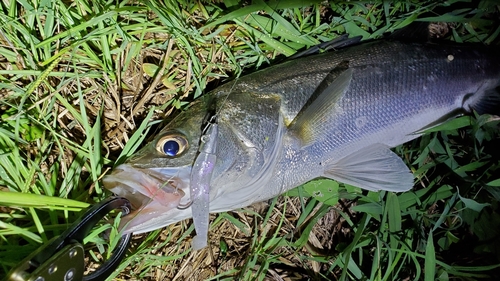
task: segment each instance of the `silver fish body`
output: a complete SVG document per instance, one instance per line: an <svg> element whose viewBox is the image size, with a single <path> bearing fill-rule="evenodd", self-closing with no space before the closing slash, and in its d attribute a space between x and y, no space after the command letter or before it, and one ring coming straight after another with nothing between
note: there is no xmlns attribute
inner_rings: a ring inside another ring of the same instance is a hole
<svg viewBox="0 0 500 281"><path fill-rule="evenodd" d="M139 233L153 230L193 216L191 209L180 209L176 207L189 201L191 168L196 158L202 130L208 112L216 110L218 127L216 164L211 177L210 190L210 212L220 212L241 208L273 197L317 177L326 177L371 190L406 191L413 187L413 176L400 158L389 149L418 137L427 128L437 125L454 116L474 109L481 113L498 113L500 77L500 56L490 49L465 46L446 46L427 44L413 44L394 41L373 41L333 52L292 60L248 75L220 87L200 98L165 127L154 140L103 180L105 187L118 194L130 198L137 211L129 217L124 231ZM172 142L177 142L180 151L174 156L164 154Z"/></svg>

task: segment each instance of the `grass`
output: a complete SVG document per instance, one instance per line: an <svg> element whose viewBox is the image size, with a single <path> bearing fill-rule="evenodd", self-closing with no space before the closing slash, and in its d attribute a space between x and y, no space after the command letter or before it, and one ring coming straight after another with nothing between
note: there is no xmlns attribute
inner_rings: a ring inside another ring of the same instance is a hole
<svg viewBox="0 0 500 281"><path fill-rule="evenodd" d="M61 233L78 215L79 210L110 195L101 186L99 180L114 164L122 162L134 152L166 117L224 80L276 62L301 50L344 34L371 39L405 26L416 20L448 23L451 27L448 39L460 42L497 42L500 31L498 24L499 7L490 1L468 2L371 2L353 1L326 5L320 1L230 1L191 1L179 4L165 2L93 1L92 5L85 1L19 1L0 2L3 12L0 19L0 276L44 242ZM413 170L418 180L414 190L402 194L367 192L328 180L316 180L266 204L239 211L212 215L210 248L194 253L189 249L194 227L186 221L135 238L132 249L112 278L144 280L184 279L209 280L321 280L332 279L373 280L473 280L500 276L499 155L497 151L499 120L488 116L460 117L434 129L423 137L395 149ZM88 262L93 263L106 251L95 236L101 229L91 234L96 245Z"/></svg>

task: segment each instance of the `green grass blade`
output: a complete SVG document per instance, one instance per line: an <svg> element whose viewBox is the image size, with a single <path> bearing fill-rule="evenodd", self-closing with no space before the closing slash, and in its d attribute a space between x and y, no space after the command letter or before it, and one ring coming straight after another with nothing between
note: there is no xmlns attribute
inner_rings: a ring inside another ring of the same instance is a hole
<svg viewBox="0 0 500 281"><path fill-rule="evenodd" d="M74 200L50 196L26 193L0 191L0 204L4 206L21 207L49 208L54 209L60 209L74 211L78 211L89 206L89 204L87 203Z"/></svg>
<svg viewBox="0 0 500 281"><path fill-rule="evenodd" d="M433 281L435 280L436 270L436 257L434 244L433 239L433 232L431 231L428 236L425 254L425 281Z"/></svg>

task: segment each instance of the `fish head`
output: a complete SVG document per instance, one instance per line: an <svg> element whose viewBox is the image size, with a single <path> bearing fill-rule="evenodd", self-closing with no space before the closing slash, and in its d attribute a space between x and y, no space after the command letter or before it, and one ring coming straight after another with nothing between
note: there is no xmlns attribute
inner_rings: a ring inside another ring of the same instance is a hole
<svg viewBox="0 0 500 281"><path fill-rule="evenodd" d="M278 195L280 190L279 184L274 188L268 188L267 184L273 177L274 169L283 146L281 140L286 129L279 108L282 101L275 95L257 95L249 91L243 92L233 91L229 96L223 88L217 92L208 93L192 103L190 107L178 115L149 143L123 164L116 167L112 173L103 178L104 187L118 195L130 199L134 211L122 219L124 232L140 233L150 231L195 216L193 208L186 208L197 195L190 191L209 185L209 212L219 212L237 209ZM194 182L194 175L202 173L203 166L209 166L209 162L196 165L202 140L203 132L214 113L217 107L216 121L218 125L217 136L212 144L217 147L215 154L215 164L209 178L202 177L205 182Z"/></svg>
<svg viewBox="0 0 500 281"><path fill-rule="evenodd" d="M177 207L187 204L189 200L189 194L190 176L193 163L198 153L199 142L202 134L202 126L207 115L209 101L205 98L194 102L188 109L177 116L168 124L147 144L124 163L116 167L111 174L105 176L102 181L105 188L117 195L126 198L131 202L132 212L122 219L122 229L125 233L130 232L145 232L153 229L142 229L140 225L163 214L174 213L178 211ZM139 227L142 231L136 231Z"/></svg>

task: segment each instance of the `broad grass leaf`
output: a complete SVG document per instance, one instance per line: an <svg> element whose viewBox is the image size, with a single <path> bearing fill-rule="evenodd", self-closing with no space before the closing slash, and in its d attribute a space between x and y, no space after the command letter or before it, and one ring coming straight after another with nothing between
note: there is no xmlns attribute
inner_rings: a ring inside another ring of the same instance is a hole
<svg viewBox="0 0 500 281"><path fill-rule="evenodd" d="M343 185L345 191L341 188L339 195L342 198L352 200L360 196L362 196L363 192L363 191L361 188L354 186L346 184ZM374 192L374 193L378 195L378 193Z"/></svg>
<svg viewBox="0 0 500 281"><path fill-rule="evenodd" d="M491 181L486 184L486 185L494 187L500 187L500 179L496 179L496 180Z"/></svg>
<svg viewBox="0 0 500 281"><path fill-rule="evenodd" d="M327 206L326 204L321 206L317 212L312 216L308 220L305 225L301 225L302 232L300 237L293 243L297 247L304 247L307 243L309 239L310 234L313 228L316 224L318 220L324 216L328 211L330 209L328 205ZM313 208L316 204L315 200L311 200L310 204ZM309 215L312 212L308 212Z"/></svg>
<svg viewBox="0 0 500 281"><path fill-rule="evenodd" d="M16 192L12 192L0 191L0 205L6 206L19 207L24 207L47 208L69 210L78 211L89 206L89 203L81 202L76 200L57 197L36 194Z"/></svg>
<svg viewBox="0 0 500 281"><path fill-rule="evenodd" d="M490 186L486 186L485 188L496 200L500 201L500 188Z"/></svg>
<svg viewBox="0 0 500 281"><path fill-rule="evenodd" d="M245 29L254 36L254 38L261 40L277 51L286 55L286 56L290 56L294 54L296 50L279 41L274 39L268 34L266 34L251 26L242 21L235 19L234 21L243 28Z"/></svg>
<svg viewBox="0 0 500 281"><path fill-rule="evenodd" d="M304 186L301 186L294 188L290 190L283 194L287 196L294 197L301 196L306 197L306 198L311 196L310 194L303 192L303 187ZM302 190L298 190L301 189L302 189Z"/></svg>
<svg viewBox="0 0 500 281"><path fill-rule="evenodd" d="M247 6L244 6L234 10L227 14L218 18L214 21L201 28L205 29L214 27L231 20L238 18L246 17L251 14L266 9L266 6L271 7L275 10L283 9L298 8L322 2L319 0L313 0L307 1L307 5L305 5L304 0L289 0L285 1L278 0L274 1L270 1L268 2L260 1ZM227 4L233 4L236 1L231 1Z"/></svg>
<svg viewBox="0 0 500 281"><path fill-rule="evenodd" d="M399 195L398 196L398 202L400 206L400 209L406 210L407 209L411 206L418 204L420 204L420 200L418 195L417 197L417 193L413 192L406 192Z"/></svg>
<svg viewBox="0 0 500 281"><path fill-rule="evenodd" d="M430 128L426 130L425 129L425 133L454 130L458 129L463 128L472 124L472 120L470 116L463 116L458 118L452 119L444 123Z"/></svg>
<svg viewBox="0 0 500 281"><path fill-rule="evenodd" d="M437 201L446 199L453 195L454 195L454 191L452 187L449 185L444 185L440 187L439 187L437 191L431 193L429 197L425 199L425 203L426 205L430 205ZM423 189L416 192L418 196L422 198L426 194L427 190Z"/></svg>
<svg viewBox="0 0 500 281"><path fill-rule="evenodd" d="M353 211L366 213L370 215L379 220L381 214L382 216L383 212L382 207L379 203L365 203L367 204L362 204L351 207L351 208Z"/></svg>
<svg viewBox="0 0 500 281"><path fill-rule="evenodd" d="M31 240L38 243L42 243L42 238L38 235L24 228L16 226L12 224L3 222L4 221L0 221L0 229L4 229L4 236L6 231L10 232L9 233L18 235L23 237L29 240Z"/></svg>
<svg viewBox="0 0 500 281"><path fill-rule="evenodd" d="M360 268L352 258L350 258L347 267L352 274L353 274L356 279L356 280L360 280L363 276L363 274Z"/></svg>
<svg viewBox="0 0 500 281"><path fill-rule="evenodd" d="M151 123L150 121L154 113L155 108L154 107L149 110L147 115L141 124L137 129L129 140L125 145L117 160L115 162L114 167L115 167L122 163L135 152L142 143L146 137L150 127Z"/></svg>
<svg viewBox="0 0 500 281"><path fill-rule="evenodd" d="M246 235L250 235L252 230L248 229L247 225L246 225L237 219L227 213L221 213L220 216L224 218L230 222L234 225L241 231Z"/></svg>
<svg viewBox="0 0 500 281"><path fill-rule="evenodd" d="M388 213L388 217L389 229L392 233L400 231L402 227L402 222L400 205L399 203L398 196L392 192L389 192L388 194L386 206L387 206Z"/></svg>
<svg viewBox="0 0 500 281"><path fill-rule="evenodd" d="M460 240L460 238L459 238L449 231L447 231L445 236L440 238L437 243L442 250L448 250L451 244L452 245L454 243L458 243Z"/></svg>
<svg viewBox="0 0 500 281"><path fill-rule="evenodd" d="M439 228L449 215L451 211L451 210L455 203L457 199L458 195L458 193L454 193L452 197L447 200L444 208L439 218L435 223L434 227L433 227L432 231L434 231Z"/></svg>
<svg viewBox="0 0 500 281"><path fill-rule="evenodd" d="M482 162L476 161L477 162L473 162L466 165L461 166L455 169L454 168L454 172L464 178L467 176L466 172L472 172L477 170L481 167L488 164L490 162L484 161L486 162Z"/></svg>
<svg viewBox="0 0 500 281"><path fill-rule="evenodd" d="M496 32L493 32L491 36L490 36L485 40L485 44L488 45L489 45L494 41L495 41L500 33L500 26L494 31Z"/></svg>
<svg viewBox="0 0 500 281"><path fill-rule="evenodd" d="M472 199L462 197L459 193L458 195L460 199L468 209L471 209L477 212L480 212L484 207L489 206L491 205L487 203L480 203Z"/></svg>
<svg viewBox="0 0 500 281"><path fill-rule="evenodd" d="M227 9L228 8L229 8L233 6L238 5L238 2L240 1L236 0L224 0L223 2Z"/></svg>
<svg viewBox="0 0 500 281"><path fill-rule="evenodd" d="M167 76L164 76L161 80L162 84L169 89L174 90L176 90L178 87L172 82L171 82Z"/></svg>
<svg viewBox="0 0 500 281"><path fill-rule="evenodd" d="M425 281L434 281L435 274L436 270L436 260L435 249L433 241L433 234L432 230L429 234L426 247L425 258Z"/></svg>
<svg viewBox="0 0 500 281"><path fill-rule="evenodd" d="M450 280L449 276L447 271L443 270L439 273L439 276L437 280L442 281L446 281Z"/></svg>
<svg viewBox="0 0 500 281"><path fill-rule="evenodd" d="M328 205L332 206L338 203L339 197L339 185L336 181L324 179L314 180L304 184L304 190L314 198L319 201Z"/></svg>
<svg viewBox="0 0 500 281"><path fill-rule="evenodd" d="M363 190L360 188L352 185L346 184L344 184L344 186L347 192L352 193L359 194L357 195L362 194ZM375 194L378 194L376 191Z"/></svg>
<svg viewBox="0 0 500 281"><path fill-rule="evenodd" d="M154 77L159 68L159 66L151 63L143 63L142 67L144 72L147 75L151 77Z"/></svg>

